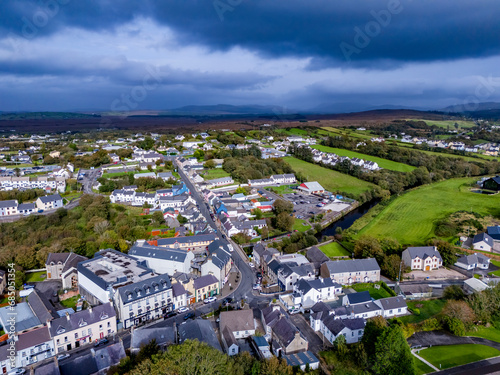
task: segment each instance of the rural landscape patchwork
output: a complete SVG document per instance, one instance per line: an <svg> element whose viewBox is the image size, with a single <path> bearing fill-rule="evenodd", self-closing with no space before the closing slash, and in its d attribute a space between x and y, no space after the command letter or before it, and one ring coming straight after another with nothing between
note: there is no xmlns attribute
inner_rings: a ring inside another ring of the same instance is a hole
<svg viewBox="0 0 500 375"><path fill-rule="evenodd" d="M212 1L106 1L29 0L3 2L0 19L0 366L2 374L77 375L97 374L248 375L355 375L500 374L500 22L500 6L495 2L380 0L359 2L218 0Z"/></svg>

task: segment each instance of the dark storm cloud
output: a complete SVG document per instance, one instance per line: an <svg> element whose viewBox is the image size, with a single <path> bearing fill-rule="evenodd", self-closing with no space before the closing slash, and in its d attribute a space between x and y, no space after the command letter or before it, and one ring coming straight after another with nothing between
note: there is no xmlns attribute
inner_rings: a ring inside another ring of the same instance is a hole
<svg viewBox="0 0 500 375"><path fill-rule="evenodd" d="M226 50L238 45L271 57L287 56L312 57L310 69L320 69L333 66L365 65L384 69L391 68L400 63L458 59L496 55L500 52L500 5L497 0L487 0L479 2L445 0L441 1L424 0L346 1L322 0L309 1L297 0L177 0L161 1L91 0L87 1L67 0L8 0L3 2L0 23L5 35L10 32L21 36L31 28L25 25L31 24L33 38L53 33L64 27L73 26L91 30L110 30L139 16L149 17L177 32L179 45L193 44L205 46L214 50Z"/></svg>
<svg viewBox="0 0 500 375"><path fill-rule="evenodd" d="M49 59L28 59L0 60L0 73L22 77L56 76L63 77L78 77L82 79L86 77L103 78L114 84L128 86L143 85L145 80L162 86L185 85L195 85L200 88L208 88L222 90L255 89L259 88L278 77L249 72L202 72L194 70L186 70L174 69L168 66L153 66L143 63L129 61L123 57L111 61L107 60L101 61L94 59L90 61L75 61L70 59L53 61Z"/></svg>

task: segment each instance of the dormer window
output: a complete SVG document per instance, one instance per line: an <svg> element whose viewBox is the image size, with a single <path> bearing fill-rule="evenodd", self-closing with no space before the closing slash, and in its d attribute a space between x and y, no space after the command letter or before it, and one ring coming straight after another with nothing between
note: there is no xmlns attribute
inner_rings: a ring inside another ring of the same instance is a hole
<svg viewBox="0 0 500 375"><path fill-rule="evenodd" d="M59 327L56 332L58 333L56 334L61 334L65 332L65 328L61 327Z"/></svg>
<svg viewBox="0 0 500 375"><path fill-rule="evenodd" d="M132 299L132 295L130 292L128 295L128 300L130 301Z"/></svg>
<svg viewBox="0 0 500 375"><path fill-rule="evenodd" d="M80 319L78 325L79 323L79 327L82 327L87 325L87 322L82 319Z"/></svg>
<svg viewBox="0 0 500 375"><path fill-rule="evenodd" d="M108 318L108 314L106 312L102 312L100 316L101 321L103 319L104 319Z"/></svg>

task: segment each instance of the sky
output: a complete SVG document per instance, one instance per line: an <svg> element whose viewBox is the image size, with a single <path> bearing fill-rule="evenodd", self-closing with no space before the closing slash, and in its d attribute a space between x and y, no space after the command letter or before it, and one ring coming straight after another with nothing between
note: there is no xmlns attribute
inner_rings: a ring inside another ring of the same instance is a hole
<svg viewBox="0 0 500 375"><path fill-rule="evenodd" d="M140 0L2 0L0 16L0 111L103 111L164 110L189 105L264 105L281 106L283 111L335 109L339 112L387 106L436 109L458 104L500 101L500 2L496 0L469 1L457 0L356 0Z"/></svg>

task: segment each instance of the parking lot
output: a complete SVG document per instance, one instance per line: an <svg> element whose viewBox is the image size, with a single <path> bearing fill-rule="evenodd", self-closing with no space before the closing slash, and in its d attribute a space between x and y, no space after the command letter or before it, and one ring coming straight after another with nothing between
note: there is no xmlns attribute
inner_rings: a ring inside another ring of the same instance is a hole
<svg viewBox="0 0 500 375"><path fill-rule="evenodd" d="M304 194L297 192L296 193L288 194L283 195L283 198L291 202L294 206L294 212L295 216L299 219L305 219L310 217L324 212L324 206L320 204L323 203L325 199L310 195ZM319 204L322 207L318 207Z"/></svg>

